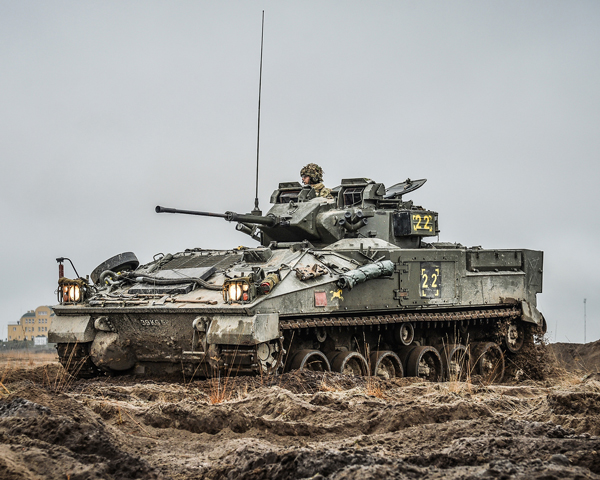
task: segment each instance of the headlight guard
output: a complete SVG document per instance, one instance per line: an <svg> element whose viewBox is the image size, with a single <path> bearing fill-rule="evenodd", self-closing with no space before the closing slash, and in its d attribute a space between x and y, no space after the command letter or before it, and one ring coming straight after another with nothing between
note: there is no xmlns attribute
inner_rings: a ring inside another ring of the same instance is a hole
<svg viewBox="0 0 600 480"><path fill-rule="evenodd" d="M87 293L87 288L88 286L86 281L82 279L70 279L65 277L61 277L58 282L58 301L62 304L69 304L82 303L86 297Z"/></svg>
<svg viewBox="0 0 600 480"><path fill-rule="evenodd" d="M236 277L238 278L229 279L224 282L222 292L224 301L229 304L234 303L251 303L256 296L256 287L249 277Z"/></svg>

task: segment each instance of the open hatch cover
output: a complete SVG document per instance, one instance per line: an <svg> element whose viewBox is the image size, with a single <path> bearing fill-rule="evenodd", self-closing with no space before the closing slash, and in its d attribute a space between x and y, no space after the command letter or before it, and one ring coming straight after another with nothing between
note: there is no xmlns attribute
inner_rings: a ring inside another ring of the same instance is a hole
<svg viewBox="0 0 600 480"><path fill-rule="evenodd" d="M386 189L386 194L385 192L384 198L389 199L400 197L405 194L413 191L421 187L428 179L411 180L409 177L406 181L396 184Z"/></svg>

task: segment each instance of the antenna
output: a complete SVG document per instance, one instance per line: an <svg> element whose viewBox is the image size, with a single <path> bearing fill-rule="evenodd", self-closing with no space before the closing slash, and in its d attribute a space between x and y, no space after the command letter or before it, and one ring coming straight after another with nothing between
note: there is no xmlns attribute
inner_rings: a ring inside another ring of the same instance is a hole
<svg viewBox="0 0 600 480"><path fill-rule="evenodd" d="M584 344L587 343L586 338L586 303L587 299L585 297L583 301L584 307Z"/></svg>
<svg viewBox="0 0 600 480"><path fill-rule="evenodd" d="M264 9L262 12L261 44L260 63L259 84L258 107L258 118L257 141L257 149L256 172L256 182L255 197L254 208L251 213L255 215L262 215L262 212L259 207L258 190L259 165L260 137L260 119L261 99L262 77L263 50L264 28Z"/></svg>

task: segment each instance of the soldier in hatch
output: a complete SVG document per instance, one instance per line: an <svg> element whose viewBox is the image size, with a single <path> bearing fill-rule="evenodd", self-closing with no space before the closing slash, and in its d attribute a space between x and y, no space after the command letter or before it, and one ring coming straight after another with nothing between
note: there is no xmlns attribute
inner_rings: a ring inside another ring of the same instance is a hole
<svg viewBox="0 0 600 480"><path fill-rule="evenodd" d="M323 183L323 171L321 167L314 163L310 163L301 169L300 174L304 185L310 185L315 191L317 196L329 199L332 199L331 190L325 187Z"/></svg>

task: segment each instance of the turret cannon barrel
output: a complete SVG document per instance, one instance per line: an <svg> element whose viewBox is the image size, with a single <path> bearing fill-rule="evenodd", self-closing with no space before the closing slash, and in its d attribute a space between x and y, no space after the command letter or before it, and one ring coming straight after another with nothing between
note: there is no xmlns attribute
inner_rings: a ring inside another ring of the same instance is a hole
<svg viewBox="0 0 600 480"><path fill-rule="evenodd" d="M225 212L224 214L218 213L176 209L159 206L156 206L155 211L158 213L173 213L193 215L216 217L223 218L231 222L233 221L248 224L257 224L272 227L278 224L280 220L276 217L271 215L264 216L248 214L240 214L233 212Z"/></svg>

